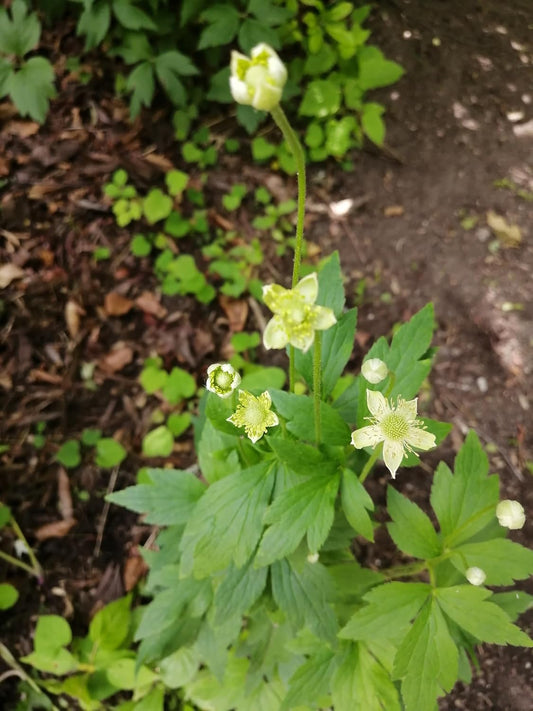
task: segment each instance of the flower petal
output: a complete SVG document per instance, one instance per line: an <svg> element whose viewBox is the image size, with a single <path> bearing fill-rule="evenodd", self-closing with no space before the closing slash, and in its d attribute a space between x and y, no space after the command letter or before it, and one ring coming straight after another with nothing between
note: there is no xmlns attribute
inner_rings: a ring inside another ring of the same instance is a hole
<svg viewBox="0 0 533 711"><path fill-rule="evenodd" d="M251 97L247 86L245 82L240 80L235 76L230 76L230 89L233 99L238 103L245 105L252 105L252 97Z"/></svg>
<svg viewBox="0 0 533 711"><path fill-rule="evenodd" d="M393 480L395 477L398 469L404 457L404 449L401 442L390 440L385 440L383 447L383 458L385 464L391 473Z"/></svg>
<svg viewBox="0 0 533 711"><path fill-rule="evenodd" d="M383 440L383 436L378 426L374 425L369 425L356 430L352 433L351 441L353 446L358 449L361 449L369 446L372 447L376 446L379 442Z"/></svg>
<svg viewBox="0 0 533 711"><path fill-rule="evenodd" d="M266 305L273 313L277 313L281 307L283 298L286 297L289 292L290 291L277 284L264 285L262 290L263 300Z"/></svg>
<svg viewBox="0 0 533 711"><path fill-rule="evenodd" d="M254 93L251 102L252 107L257 110L270 111L281 102L282 89L265 81L256 84Z"/></svg>
<svg viewBox="0 0 533 711"><path fill-rule="evenodd" d="M417 412L417 402L418 398L414 398L413 400L407 400L399 399L396 409L396 413L404 417L409 421L413 421L416 420Z"/></svg>
<svg viewBox="0 0 533 711"><path fill-rule="evenodd" d="M308 351L314 341L314 332L312 328L307 329L303 330L303 324L301 324L299 329L297 333L289 333L289 343L296 348L303 351L304 353Z"/></svg>
<svg viewBox="0 0 533 711"><path fill-rule="evenodd" d="M268 323L263 333L263 344L266 349L281 349L285 347L289 341L289 336L284 326L283 321L277 314Z"/></svg>
<svg viewBox="0 0 533 711"><path fill-rule="evenodd" d="M405 438L405 440L408 444L421 450L428 450L436 446L435 435L427 431L415 426L411 426Z"/></svg>
<svg viewBox="0 0 533 711"><path fill-rule="evenodd" d="M299 281L294 290L301 294L304 300L308 304L314 304L318 295L318 280L316 272L313 272Z"/></svg>
<svg viewBox="0 0 533 711"><path fill-rule="evenodd" d="M246 67L250 65L250 59L245 55L237 51L233 50L231 53L230 68L231 74L235 77L239 77L240 69ZM239 78L243 78L242 76Z"/></svg>
<svg viewBox="0 0 533 711"><path fill-rule="evenodd" d="M283 87L286 82L288 76L286 67L277 54L274 53L269 57L268 62L268 70L271 77L274 83L279 87Z"/></svg>
<svg viewBox="0 0 533 711"><path fill-rule="evenodd" d="M259 402L260 402L261 406L265 408L265 410L269 410L271 406L272 402L271 397L268 391L264 391L258 398Z"/></svg>
<svg viewBox="0 0 533 711"><path fill-rule="evenodd" d="M317 330L324 330L328 329L335 324L337 320L331 308L319 306L315 306L313 309L313 328Z"/></svg>
<svg viewBox="0 0 533 711"><path fill-rule="evenodd" d="M279 424L279 419L275 412L270 411L267 414L264 421L265 427L271 427L275 426Z"/></svg>
<svg viewBox="0 0 533 711"><path fill-rule="evenodd" d="M368 389L367 392L367 405L370 412L378 421L391 411L389 404L383 395L379 391L375 391Z"/></svg>

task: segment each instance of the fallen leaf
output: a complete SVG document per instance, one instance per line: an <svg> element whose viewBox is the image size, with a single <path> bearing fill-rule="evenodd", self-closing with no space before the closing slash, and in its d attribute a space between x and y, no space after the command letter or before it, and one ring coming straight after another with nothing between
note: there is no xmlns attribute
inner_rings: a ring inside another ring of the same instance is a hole
<svg viewBox="0 0 533 711"><path fill-rule="evenodd" d="M73 507L70 489L70 481L66 470L60 466L58 472L58 510L65 521L73 521Z"/></svg>
<svg viewBox="0 0 533 711"><path fill-rule="evenodd" d="M134 353L130 347L122 344L116 344L111 351L99 361L99 365L100 369L107 373L112 374L120 371L127 365L132 362Z"/></svg>
<svg viewBox="0 0 533 711"><path fill-rule="evenodd" d="M113 316L121 316L129 312L133 306L133 302L117 292L111 292L106 294L104 307L107 314Z"/></svg>
<svg viewBox="0 0 533 711"><path fill-rule="evenodd" d="M385 207L384 212L385 217L396 217L403 216L405 211L404 207L400 205L392 205Z"/></svg>
<svg viewBox="0 0 533 711"><path fill-rule="evenodd" d="M125 562L123 572L123 584L126 592L130 592L145 575L148 571L148 567L146 563L139 553L137 548L134 548Z"/></svg>
<svg viewBox="0 0 533 711"><path fill-rule="evenodd" d="M39 527L34 534L35 538L39 541L44 541L53 538L60 538L66 536L72 528L77 522L74 518L67 520L61 520L52 522Z"/></svg>
<svg viewBox="0 0 533 711"><path fill-rule="evenodd" d="M504 248L518 248L522 241L522 236L520 228L516 225L509 224L503 217L491 210L487 212L487 223L495 235L498 240Z"/></svg>
<svg viewBox="0 0 533 711"><path fill-rule="evenodd" d="M6 288L14 280L22 278L25 274L24 270L17 266L13 264L7 264L0 266L0 289Z"/></svg>
<svg viewBox="0 0 533 711"><path fill-rule="evenodd" d="M158 296L151 292L145 291L136 299L135 303L143 312L151 314L161 319L167 315L167 310L160 302Z"/></svg>
<svg viewBox="0 0 533 711"><path fill-rule="evenodd" d="M79 332L80 324L80 316L85 313L81 306L72 300L69 300L65 307L65 318L68 330L72 338L76 338Z"/></svg>
<svg viewBox="0 0 533 711"><path fill-rule="evenodd" d="M17 136L21 138L26 138L36 134L39 130L40 126L37 122L29 121L24 121L12 120L8 121L3 131L8 134Z"/></svg>
<svg viewBox="0 0 533 711"><path fill-rule="evenodd" d="M243 330L247 319L249 306L247 301L242 299L234 299L222 294L219 297L219 302L228 319L231 332L239 332Z"/></svg>
<svg viewBox="0 0 533 711"><path fill-rule="evenodd" d="M174 169L174 164L164 156L156 153L152 153L144 156L144 159L149 163L160 169L165 173L170 171Z"/></svg>

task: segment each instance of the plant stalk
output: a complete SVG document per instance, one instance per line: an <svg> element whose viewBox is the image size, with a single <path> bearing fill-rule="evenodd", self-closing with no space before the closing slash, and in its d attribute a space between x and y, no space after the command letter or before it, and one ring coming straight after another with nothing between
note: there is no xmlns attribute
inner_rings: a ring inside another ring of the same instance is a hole
<svg viewBox="0 0 533 711"><path fill-rule="evenodd" d="M373 451L370 457L367 461L359 477L360 482L362 483L365 481L381 453L382 449L382 445L377 445Z"/></svg>
<svg viewBox="0 0 533 711"><path fill-rule="evenodd" d="M314 339L313 379L314 412L315 430L315 438L317 446L320 444L321 438L321 403L322 377L321 367L322 335L320 331L316 331Z"/></svg>

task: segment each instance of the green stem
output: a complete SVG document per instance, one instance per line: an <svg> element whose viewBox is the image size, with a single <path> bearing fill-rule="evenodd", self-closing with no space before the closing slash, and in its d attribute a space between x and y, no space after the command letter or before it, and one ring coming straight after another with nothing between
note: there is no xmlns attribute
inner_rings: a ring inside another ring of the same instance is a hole
<svg viewBox="0 0 533 711"><path fill-rule="evenodd" d="M427 566L425 561L399 566L392 567L379 572L388 580L398 578L414 576L425 570Z"/></svg>
<svg viewBox="0 0 533 711"><path fill-rule="evenodd" d="M12 516L10 522L10 523L17 537L24 543L28 556L29 557L33 567L33 574L38 578L43 578L43 570L27 540L17 522Z"/></svg>
<svg viewBox="0 0 533 711"><path fill-rule="evenodd" d="M292 285L293 289L299 281L304 239L304 226L306 191L306 181L305 152L296 133L291 126L282 108L278 105L272 109L271 113L273 118L283 135L296 162L298 191L296 235L293 264ZM294 392L295 382L295 350L293 346L289 346L289 386L290 392Z"/></svg>
<svg viewBox="0 0 533 711"><path fill-rule="evenodd" d="M297 135L291 126L282 108L279 104L271 112L273 118L288 144L290 150L294 157L296 163L298 187L298 200L296 238L293 269L292 286L294 288L299 280L300 268L303 246L303 242L306 190L305 154L303 148Z"/></svg>
<svg viewBox="0 0 533 711"><path fill-rule="evenodd" d="M0 558L5 560L7 562L24 570L34 576L40 579L41 575L39 572L30 566L14 557L0 550Z"/></svg>
<svg viewBox="0 0 533 711"><path fill-rule="evenodd" d="M384 397L386 398L390 397L391 394L395 384L396 378L395 374L393 371L389 371L389 383L386 392L384 393Z"/></svg>
<svg viewBox="0 0 533 711"><path fill-rule="evenodd" d="M313 378L314 411L315 429L315 439L318 446L321 440L321 388L322 388L321 373L322 333L316 330L314 340Z"/></svg>
<svg viewBox="0 0 533 711"><path fill-rule="evenodd" d="M366 463L359 477L360 482L363 483L371 471L373 467L381 453L382 445L377 445L373 451L372 454Z"/></svg>

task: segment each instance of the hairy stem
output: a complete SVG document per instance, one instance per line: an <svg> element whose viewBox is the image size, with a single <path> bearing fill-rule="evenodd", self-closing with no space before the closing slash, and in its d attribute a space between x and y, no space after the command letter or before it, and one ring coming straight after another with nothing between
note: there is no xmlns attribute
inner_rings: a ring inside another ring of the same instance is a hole
<svg viewBox="0 0 533 711"><path fill-rule="evenodd" d="M376 446L372 453L370 457L367 461L359 477L360 482L363 483L366 479L370 473L373 467L381 453L382 449L382 444Z"/></svg>
<svg viewBox="0 0 533 711"><path fill-rule="evenodd" d="M313 377L314 414L315 430L315 439L318 446L321 439L321 407L322 371L321 355L322 347L322 335L320 331L316 331L314 341Z"/></svg>

